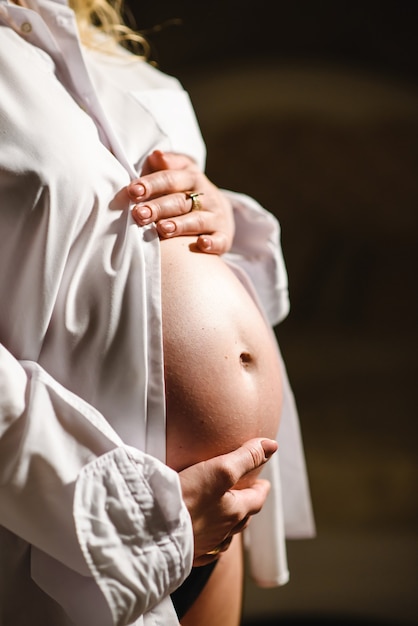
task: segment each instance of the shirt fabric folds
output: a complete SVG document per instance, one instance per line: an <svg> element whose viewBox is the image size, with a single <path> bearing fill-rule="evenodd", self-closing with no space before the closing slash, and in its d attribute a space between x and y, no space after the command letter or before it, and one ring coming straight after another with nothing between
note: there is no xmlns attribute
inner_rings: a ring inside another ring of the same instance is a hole
<svg viewBox="0 0 418 626"><path fill-rule="evenodd" d="M0 624L36 626L178 625L169 594L187 577L193 563L193 538L190 517L182 501L178 475L165 465L165 409L161 317L159 240L153 225L141 229L134 223L124 187L140 173L145 157L154 149L187 153L204 168L205 148L188 95L176 79L123 52L115 56L83 48L78 39L74 15L64 0L30 0L31 10L0 0L0 263L2 268L0 307ZM297 412L283 365L286 400L279 437L280 451L263 470L273 485L266 507L252 521L246 536L253 575L259 584L270 586L287 582L285 537L306 537L315 534ZM272 327L288 314L287 276L280 249L279 222L251 198L225 190L233 204L237 227L234 245L225 258L258 302Z"/></svg>

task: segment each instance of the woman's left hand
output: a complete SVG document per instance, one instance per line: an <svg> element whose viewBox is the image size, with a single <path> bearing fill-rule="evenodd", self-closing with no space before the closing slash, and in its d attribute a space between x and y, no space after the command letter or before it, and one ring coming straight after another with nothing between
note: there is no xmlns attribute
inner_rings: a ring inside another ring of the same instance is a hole
<svg viewBox="0 0 418 626"><path fill-rule="evenodd" d="M141 177L131 182L127 189L130 200L136 203L132 210L132 214L138 225L142 226L154 222L160 237L164 239L184 235L197 235L196 245L199 251L214 254L221 254L229 250L232 244L235 228L232 206L226 196L215 186L189 157L179 154L154 151L146 160ZM195 201L190 196L197 193Z"/></svg>

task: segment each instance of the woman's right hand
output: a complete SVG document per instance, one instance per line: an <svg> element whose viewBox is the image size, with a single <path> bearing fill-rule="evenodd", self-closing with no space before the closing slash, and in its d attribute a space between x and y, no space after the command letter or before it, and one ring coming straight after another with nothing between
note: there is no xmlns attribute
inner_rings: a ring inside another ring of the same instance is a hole
<svg viewBox="0 0 418 626"><path fill-rule="evenodd" d="M216 559L220 553L228 548L234 534L240 532L248 525L250 517L260 511L267 497L270 487L269 481L256 478L245 482L245 486L240 488L237 483L246 476L263 465L277 449L277 442L269 439L256 438L248 441L235 451L192 465L179 473L183 498L191 516L195 541L194 566L205 565Z"/></svg>
<svg viewBox="0 0 418 626"><path fill-rule="evenodd" d="M155 221L160 238L165 239L184 235L188 236L196 235L196 246L199 251L210 254L222 254L231 248L235 230L235 225L232 205L226 194L210 181L193 160L186 155L155 150L147 158L140 177L125 188L131 201L137 203L132 210L133 217L140 227ZM192 210L195 205L191 198L192 191L199 196L199 210Z"/></svg>

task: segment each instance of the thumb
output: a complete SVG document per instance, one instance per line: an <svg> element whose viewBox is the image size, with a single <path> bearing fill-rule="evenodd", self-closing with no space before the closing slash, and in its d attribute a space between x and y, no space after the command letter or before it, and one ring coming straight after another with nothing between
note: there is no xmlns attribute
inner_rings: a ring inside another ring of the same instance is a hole
<svg viewBox="0 0 418 626"><path fill-rule="evenodd" d="M172 169L184 169L191 166L194 162L190 157L184 154L179 153L167 152L163 152L159 150L154 150L152 154L148 157L151 165L155 170Z"/></svg>
<svg viewBox="0 0 418 626"><path fill-rule="evenodd" d="M234 486L241 478L265 464L272 455L276 452L278 445L276 441L270 439L260 438L255 438L245 442L242 446L231 452L209 460L205 463L217 465L218 469L223 469L223 490L226 491ZM221 468L219 468L219 464L221 464Z"/></svg>

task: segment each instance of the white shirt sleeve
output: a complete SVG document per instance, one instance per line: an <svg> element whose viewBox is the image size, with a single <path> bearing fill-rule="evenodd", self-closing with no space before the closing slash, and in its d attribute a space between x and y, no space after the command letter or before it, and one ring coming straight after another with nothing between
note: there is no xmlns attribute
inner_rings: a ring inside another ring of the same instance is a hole
<svg viewBox="0 0 418 626"><path fill-rule="evenodd" d="M8 528L34 546L33 573L35 580L38 570L40 586L51 595L60 594L56 599L65 607L66 597L74 599L73 584L82 576L93 577L104 597L115 623L128 623L154 606L181 583L190 570L193 556L193 541L190 517L182 501L178 475L156 459L124 444L99 412L60 385L35 363L17 361L4 347L0 346L0 474L2 486L0 512L0 524ZM49 567L48 572L38 565L43 559L56 561L70 581L68 586L54 584L54 568Z"/></svg>
<svg viewBox="0 0 418 626"><path fill-rule="evenodd" d="M235 236L231 250L225 255L225 259L245 271L255 290L270 324L274 326L284 319L289 311L288 279L280 243L280 226L278 220L255 200L247 195L225 190L224 192L232 203L236 226Z"/></svg>

